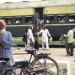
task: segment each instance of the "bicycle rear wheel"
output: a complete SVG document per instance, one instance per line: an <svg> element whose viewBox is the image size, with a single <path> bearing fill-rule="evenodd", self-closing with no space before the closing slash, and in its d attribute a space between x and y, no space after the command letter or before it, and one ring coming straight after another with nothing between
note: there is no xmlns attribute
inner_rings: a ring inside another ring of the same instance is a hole
<svg viewBox="0 0 75 75"><path fill-rule="evenodd" d="M53 73L52 75L59 75L59 68L57 62L52 58L48 56L46 57L41 56L43 57L38 58L37 56L36 59L35 58L32 62L32 66L34 69L35 70L44 69L49 71Z"/></svg>

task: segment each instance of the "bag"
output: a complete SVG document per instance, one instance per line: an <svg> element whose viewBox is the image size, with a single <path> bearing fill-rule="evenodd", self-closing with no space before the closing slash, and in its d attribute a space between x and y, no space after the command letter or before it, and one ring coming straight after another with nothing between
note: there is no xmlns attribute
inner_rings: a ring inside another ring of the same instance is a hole
<svg viewBox="0 0 75 75"><path fill-rule="evenodd" d="M26 42L27 40L27 36L25 34L22 39L23 42Z"/></svg>

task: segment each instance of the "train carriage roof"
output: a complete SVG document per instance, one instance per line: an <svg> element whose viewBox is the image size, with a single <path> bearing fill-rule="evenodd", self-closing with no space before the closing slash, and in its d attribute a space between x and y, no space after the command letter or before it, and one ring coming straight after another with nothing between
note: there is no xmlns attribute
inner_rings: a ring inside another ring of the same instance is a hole
<svg viewBox="0 0 75 75"><path fill-rule="evenodd" d="M34 7L35 8L45 7L46 8L42 10L44 10L44 14L56 14L69 13L75 13L75 0L68 0L68 3L67 0L50 0L48 1L43 1L29 2L12 2L0 3L0 16L9 16L22 15L35 15Z"/></svg>
<svg viewBox="0 0 75 75"><path fill-rule="evenodd" d="M26 2L12 2L0 3L0 9L10 9L23 8L27 8L34 7L35 8L40 7L53 6L62 6L71 5L75 5L75 0L67 0L69 1L65 0L51 0L47 1L40 1Z"/></svg>

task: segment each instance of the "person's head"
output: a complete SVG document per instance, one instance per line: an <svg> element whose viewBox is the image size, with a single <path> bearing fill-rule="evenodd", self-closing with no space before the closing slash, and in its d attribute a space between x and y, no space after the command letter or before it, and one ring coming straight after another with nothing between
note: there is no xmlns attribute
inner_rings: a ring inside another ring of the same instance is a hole
<svg viewBox="0 0 75 75"><path fill-rule="evenodd" d="M0 19L0 34L3 34L6 30L5 31L6 26L6 22L2 19Z"/></svg>
<svg viewBox="0 0 75 75"><path fill-rule="evenodd" d="M46 29L46 26L43 26L43 29Z"/></svg>
<svg viewBox="0 0 75 75"><path fill-rule="evenodd" d="M33 26L29 26L29 29L33 29Z"/></svg>

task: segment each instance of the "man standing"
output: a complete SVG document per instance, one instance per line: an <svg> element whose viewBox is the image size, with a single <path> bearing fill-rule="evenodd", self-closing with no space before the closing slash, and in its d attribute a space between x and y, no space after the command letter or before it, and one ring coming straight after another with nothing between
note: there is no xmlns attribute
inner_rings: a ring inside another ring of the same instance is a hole
<svg viewBox="0 0 75 75"><path fill-rule="evenodd" d="M39 35L40 33L42 36L42 47L44 50L45 46L46 44L46 49L50 49L49 48L48 38L52 38L48 30L48 29L45 28L45 26L43 26L43 30L42 28L37 34Z"/></svg>
<svg viewBox="0 0 75 75"><path fill-rule="evenodd" d="M27 45L30 46L34 44L34 39L32 30L32 26L31 28L30 26L27 32Z"/></svg>
<svg viewBox="0 0 75 75"><path fill-rule="evenodd" d="M67 37L67 41L66 46L67 55L73 56L73 53L74 49L73 51L74 46L73 48L74 36L74 31L75 29L72 29L68 31L67 35L64 34L64 37Z"/></svg>
<svg viewBox="0 0 75 75"><path fill-rule="evenodd" d="M0 59L4 60L5 59L9 59L8 64L10 66L12 66L14 64L13 59L13 57L11 56L13 56L11 48L12 46L12 34L8 31L6 31L6 24L4 20L0 19ZM0 69L0 75L2 75L2 71ZM11 70L8 75L12 75ZM0 66L1 66L1 65L0 64Z"/></svg>

